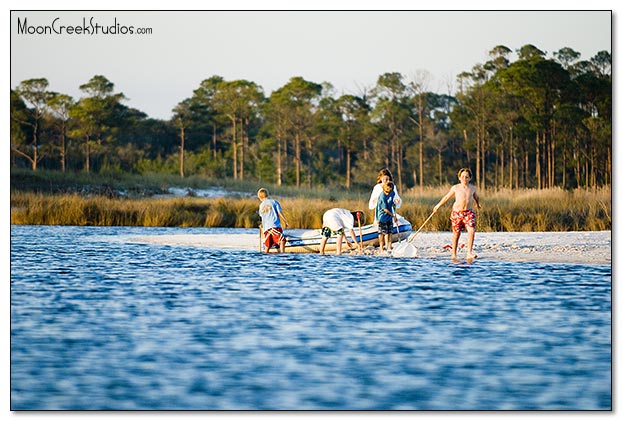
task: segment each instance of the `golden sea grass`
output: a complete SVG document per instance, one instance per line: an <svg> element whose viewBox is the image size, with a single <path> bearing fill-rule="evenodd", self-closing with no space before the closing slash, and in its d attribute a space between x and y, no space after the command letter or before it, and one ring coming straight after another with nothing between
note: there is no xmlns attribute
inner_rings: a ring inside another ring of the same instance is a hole
<svg viewBox="0 0 622 421"><path fill-rule="evenodd" d="M207 227L253 228L259 226L258 199L251 197L202 198L198 197L142 198L112 198L104 196L84 196L76 193L66 194L46 194L14 191L11 195L11 224L54 225ZM484 232L511 231L581 231L610 230L612 222L610 189L564 191L560 189L551 190L491 191L480 193L482 208L477 217L477 229ZM373 210L367 209L367 197L336 199L273 196L280 201L291 228L321 228L323 212L331 208L340 207L352 210L364 210L368 222L373 220ZM433 207L447 190L437 188L422 192L407 192L402 195L404 203L398 212L413 224L414 229L419 227L431 213ZM426 231L447 231L451 229L449 218L451 207L449 202L426 224Z"/></svg>

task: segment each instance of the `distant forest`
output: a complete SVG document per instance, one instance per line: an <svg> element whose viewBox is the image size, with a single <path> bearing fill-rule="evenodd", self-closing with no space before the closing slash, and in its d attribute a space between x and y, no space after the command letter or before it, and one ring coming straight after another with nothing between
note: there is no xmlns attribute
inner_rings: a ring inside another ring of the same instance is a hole
<svg viewBox="0 0 622 421"><path fill-rule="evenodd" d="M123 105L125 98L105 76L97 75L79 87L84 96L78 99L50 90L47 78L24 80L11 93L11 167L92 173L125 172L142 174L165 173L256 181L278 185L344 187L368 185L381 167L390 167L400 190L456 182L456 169L470 166L479 188L590 188L610 185L612 172L612 99L611 54L603 50L587 61L571 48L563 48L549 56L531 44L516 50L516 61L510 61L513 51L503 45L491 49L488 61L458 75L455 81L447 82L447 94L430 92L431 74L422 70L407 78L399 73L380 74L375 85L363 88L357 95L337 95L329 82L319 83L295 77L267 97L260 86L249 80L227 80L214 75L201 82L192 95L173 107L170 121L149 118L144 112Z"/></svg>

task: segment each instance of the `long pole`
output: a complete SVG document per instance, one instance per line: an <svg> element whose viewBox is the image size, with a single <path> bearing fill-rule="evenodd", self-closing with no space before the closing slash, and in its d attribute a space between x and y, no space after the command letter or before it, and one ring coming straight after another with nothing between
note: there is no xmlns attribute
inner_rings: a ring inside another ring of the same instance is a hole
<svg viewBox="0 0 622 421"><path fill-rule="evenodd" d="M432 213L424 222L416 232L408 238L408 241L409 243L413 241L414 239L426 224L432 217L435 213L436 212L432 212Z"/></svg>
<svg viewBox="0 0 622 421"><path fill-rule="evenodd" d="M393 214L394 223L396 228L397 234L396 232L397 238L399 243L401 243L400 233L399 228L399 224L398 219L396 215L396 209L397 208L393 207Z"/></svg>
<svg viewBox="0 0 622 421"><path fill-rule="evenodd" d="M359 227L359 239L360 249L362 250L363 245L362 242L362 230L360 216L357 212L358 225Z"/></svg>

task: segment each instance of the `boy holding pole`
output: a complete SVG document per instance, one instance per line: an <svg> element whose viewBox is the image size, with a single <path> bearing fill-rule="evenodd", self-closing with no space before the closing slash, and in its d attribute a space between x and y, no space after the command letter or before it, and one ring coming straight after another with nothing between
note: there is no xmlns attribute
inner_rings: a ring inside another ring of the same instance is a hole
<svg viewBox="0 0 622 421"><path fill-rule="evenodd" d="M479 211L481 207L475 185L469 184L472 177L472 172L467 168L463 168L458 171L458 178L461 183L452 186L450 190L438 203L434 208L433 214L450 199L455 198L450 218L453 232L452 245L452 260L456 261L456 255L458 243L461 233L466 228L468 233L467 248L467 260L472 260L478 257L472 251L475 235L476 215L472 208L473 201Z"/></svg>

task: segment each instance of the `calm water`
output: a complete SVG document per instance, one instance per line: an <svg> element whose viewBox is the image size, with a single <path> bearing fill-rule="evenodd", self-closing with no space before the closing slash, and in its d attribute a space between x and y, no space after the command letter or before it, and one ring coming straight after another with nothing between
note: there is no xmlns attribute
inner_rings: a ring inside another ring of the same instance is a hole
<svg viewBox="0 0 622 421"><path fill-rule="evenodd" d="M611 266L496 262L483 260L468 265L433 259L390 259L366 256L264 255L252 250L227 250L131 243L126 240L130 235L255 232L238 230L12 226L11 231L11 409L381 409L450 410L611 409Z"/></svg>

